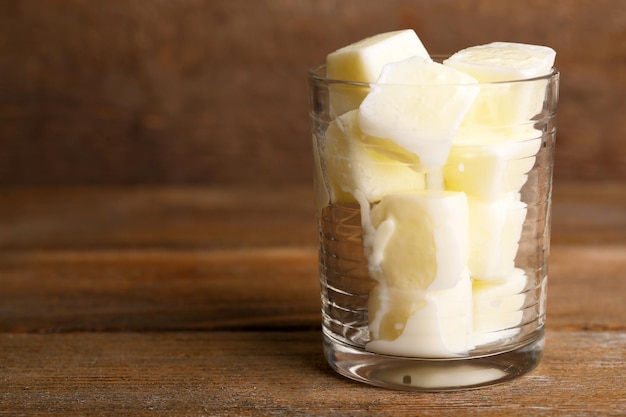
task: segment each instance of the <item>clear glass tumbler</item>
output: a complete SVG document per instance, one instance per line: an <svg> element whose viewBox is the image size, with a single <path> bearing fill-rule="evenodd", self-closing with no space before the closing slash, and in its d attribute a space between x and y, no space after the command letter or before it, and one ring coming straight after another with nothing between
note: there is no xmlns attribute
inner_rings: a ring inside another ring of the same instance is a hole
<svg viewBox="0 0 626 417"><path fill-rule="evenodd" d="M505 381L531 371L539 362L543 353L550 230L552 176L559 75L557 71L538 78L472 85L379 85L326 79L324 65L308 71L310 112L314 155L316 202L320 247L321 304L325 355L331 367L344 376L376 386L415 391L439 391L475 388ZM388 138L368 135L362 132L359 106L369 93L387 88L406 90L426 101L437 96L441 116L455 107L446 103L474 88L475 98L458 126L451 126L447 134L421 139L421 157Z"/></svg>

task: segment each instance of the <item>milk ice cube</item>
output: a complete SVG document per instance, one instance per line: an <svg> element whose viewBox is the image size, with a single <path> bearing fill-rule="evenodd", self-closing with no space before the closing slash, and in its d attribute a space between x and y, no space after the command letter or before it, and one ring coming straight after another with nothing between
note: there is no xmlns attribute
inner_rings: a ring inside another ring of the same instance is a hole
<svg viewBox="0 0 626 417"><path fill-rule="evenodd" d="M484 45L473 46L459 51L443 61L444 65L463 71L482 83L497 83L495 84L481 84L481 90L463 122L463 125L484 124L499 126L514 125L531 119L542 111L547 83L547 79L532 79L548 75L552 70L556 55L554 50L545 46L506 42L494 42ZM522 82L506 83L506 81L527 80Z"/></svg>
<svg viewBox="0 0 626 417"><path fill-rule="evenodd" d="M423 294L423 298L416 301L412 305L419 306L414 313L406 318L403 316L391 318L391 321L398 320L399 335L393 339L373 338L366 346L366 350L383 354L411 357L421 357L434 358L455 357L466 355L473 347L473 317L472 284L468 274L464 274L452 288L429 291ZM405 298L391 299L385 304L391 308L385 314L392 314L398 310L396 303L402 303ZM405 309L401 314L407 314L411 310Z"/></svg>
<svg viewBox="0 0 626 417"><path fill-rule="evenodd" d="M461 129L455 138L446 163L443 169L444 182L446 190L461 191L466 193L470 196L485 199L495 199L503 194L520 191L527 179L527 174L535 164L535 156L541 147L542 141L541 132L530 125L522 125L514 128L503 128Z"/></svg>
<svg viewBox="0 0 626 417"><path fill-rule="evenodd" d="M470 253L468 264L472 278L484 280L497 280L511 273L515 266L515 259L518 251L520 239L527 210L527 205L520 201L519 194L510 193L493 200L485 200L468 197L469 219Z"/></svg>
<svg viewBox="0 0 626 417"><path fill-rule="evenodd" d="M427 303L426 298L426 292L419 289L408 289L404 287L396 287L388 285L385 281L381 281L370 291L368 301L368 311L370 336L372 340L395 340L402 332L406 326L407 320L419 310L425 307Z"/></svg>
<svg viewBox="0 0 626 417"><path fill-rule="evenodd" d="M383 33L372 36L343 47L327 55L327 77L331 79L369 83L374 82L378 79L382 69L387 63L399 61L410 57L417 56L430 59L429 55L416 33L411 29L401 30Z"/></svg>
<svg viewBox="0 0 626 417"><path fill-rule="evenodd" d="M551 72L557 54L552 48L544 46L510 42L493 42L488 44L468 47L455 53L443 62L444 65L450 66L471 75L480 82L500 82L527 79L547 75Z"/></svg>
<svg viewBox="0 0 626 417"><path fill-rule="evenodd" d="M484 281L473 279L472 290L474 300L473 307L474 332L473 343L478 346L516 335L519 331L519 326L523 318L523 309L525 301L525 295L524 291L527 283L527 277L523 269L516 268L511 273L497 281Z"/></svg>
<svg viewBox="0 0 626 417"><path fill-rule="evenodd" d="M368 202L377 202L384 196L391 193L406 192L419 190L425 187L424 174L415 170L415 166L419 164L419 160L411 154L406 152L390 141L368 136L357 127L357 116L358 110L353 110L339 117L330 123L326 131L324 153L326 178L330 189L330 201L335 202L348 202L355 201L354 193L359 192L363 194Z"/></svg>
<svg viewBox="0 0 626 417"><path fill-rule="evenodd" d="M469 252L469 220L467 199L464 193L441 191L419 191L411 193L386 195L371 211L371 230L364 229L364 240L371 275L391 287L402 289L428 291L453 288L466 274Z"/></svg>
<svg viewBox="0 0 626 417"><path fill-rule="evenodd" d="M377 80L384 65L388 63L402 60L414 56L419 56L430 60L429 55L416 33L410 29L377 34L341 48L329 54L326 60L326 66L327 78L338 80L366 83L372 83ZM358 108L368 91L366 87L350 86L339 84L331 84L330 106L333 117Z"/></svg>
<svg viewBox="0 0 626 417"><path fill-rule="evenodd" d="M479 91L475 79L464 73L420 57L414 57L388 64L384 67L378 80L360 106L358 121L360 129L370 135L391 140L408 151L414 153L428 170L439 168L445 163L452 141L457 129Z"/></svg>

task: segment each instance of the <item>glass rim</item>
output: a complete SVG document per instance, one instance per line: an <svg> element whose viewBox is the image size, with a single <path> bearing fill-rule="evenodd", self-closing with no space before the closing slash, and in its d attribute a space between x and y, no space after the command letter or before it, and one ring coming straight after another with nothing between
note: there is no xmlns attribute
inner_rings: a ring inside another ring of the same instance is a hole
<svg viewBox="0 0 626 417"><path fill-rule="evenodd" d="M542 80L549 80L553 78L558 78L560 74L556 67L552 67L550 73L540 76L533 77L499 81L470 83L453 83L431 84L413 84L391 83L364 82L358 81L335 79L326 77L325 72L326 64L321 64L310 68L307 72L308 78L319 82L330 84L339 84L357 87L387 86L392 86L431 87L435 86L439 87L448 86L471 86L500 85L513 84L529 82L534 82ZM445 56L434 56L440 59L445 58ZM437 62L436 58L434 61Z"/></svg>

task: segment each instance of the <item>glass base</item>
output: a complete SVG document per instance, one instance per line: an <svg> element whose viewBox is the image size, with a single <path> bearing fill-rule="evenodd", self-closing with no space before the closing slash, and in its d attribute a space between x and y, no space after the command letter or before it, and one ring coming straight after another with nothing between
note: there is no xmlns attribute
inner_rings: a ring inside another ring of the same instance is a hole
<svg viewBox="0 0 626 417"><path fill-rule="evenodd" d="M486 356L454 359L421 359L386 356L362 350L346 344L324 333L324 351L328 362L333 369L343 376L378 387L410 391L430 391L434 392L463 390L484 387L507 381L529 372L536 367L542 358L544 342L544 329L532 341L512 350Z"/></svg>

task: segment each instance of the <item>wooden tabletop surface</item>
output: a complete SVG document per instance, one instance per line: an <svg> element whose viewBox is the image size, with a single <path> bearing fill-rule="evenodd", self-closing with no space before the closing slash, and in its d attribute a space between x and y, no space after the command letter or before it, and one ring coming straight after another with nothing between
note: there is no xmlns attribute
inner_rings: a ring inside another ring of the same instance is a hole
<svg viewBox="0 0 626 417"><path fill-rule="evenodd" d="M322 416L473 415L479 416L626 415L626 186L618 183L555 183L545 357L537 369L516 380L489 388L451 393L407 393L369 387L334 374L324 361L321 344L318 269L312 187L291 187L272 190L245 188L175 187L2 188L0 196L0 415L26 416L41 415L75 416L110 415L222 416L317 415Z"/></svg>

